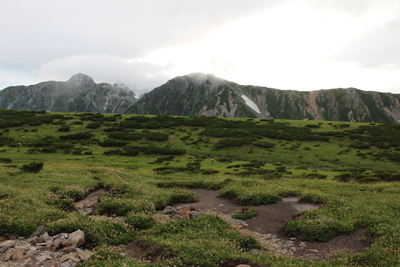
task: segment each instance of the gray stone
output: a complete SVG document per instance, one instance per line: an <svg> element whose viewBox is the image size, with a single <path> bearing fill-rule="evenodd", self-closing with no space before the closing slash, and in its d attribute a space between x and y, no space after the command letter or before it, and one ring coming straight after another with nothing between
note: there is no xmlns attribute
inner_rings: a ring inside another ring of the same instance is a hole
<svg viewBox="0 0 400 267"><path fill-rule="evenodd" d="M78 230L74 232L70 234L69 233L68 240L72 245L73 246L77 248L78 247L82 246L85 242L85 236L83 231L82 230Z"/></svg>
<svg viewBox="0 0 400 267"><path fill-rule="evenodd" d="M160 214L155 214L152 216L158 224L163 224L169 221L170 220L172 219L169 216Z"/></svg>
<svg viewBox="0 0 400 267"><path fill-rule="evenodd" d="M15 241L11 240L7 240L0 243L0 254L4 253L5 252L10 248L15 246Z"/></svg>
<svg viewBox="0 0 400 267"><path fill-rule="evenodd" d="M65 248L66 247L70 247L71 246L71 242L69 240L65 239L61 240L61 246Z"/></svg>
<svg viewBox="0 0 400 267"><path fill-rule="evenodd" d="M44 231L44 225L39 226L32 234L31 237L37 236L38 235L42 232Z"/></svg>
<svg viewBox="0 0 400 267"><path fill-rule="evenodd" d="M47 232L45 232L45 233L41 235L38 239L38 243L46 243L51 240L52 242L53 238L49 236Z"/></svg>
<svg viewBox="0 0 400 267"><path fill-rule="evenodd" d="M251 249L250 252L256 254L263 254L264 252L258 249Z"/></svg>

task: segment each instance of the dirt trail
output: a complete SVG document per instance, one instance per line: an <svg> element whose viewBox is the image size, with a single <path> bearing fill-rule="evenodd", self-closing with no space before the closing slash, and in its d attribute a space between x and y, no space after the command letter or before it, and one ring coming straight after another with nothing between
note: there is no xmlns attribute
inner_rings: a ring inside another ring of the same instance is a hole
<svg viewBox="0 0 400 267"><path fill-rule="evenodd" d="M280 254L290 257L322 261L339 252L361 252L372 242L372 238L362 229L358 229L353 235L333 237L329 242L304 242L300 240L286 236L284 232L284 223L291 218L300 210L311 209L315 208L315 206L308 204L299 203L297 198L291 198L283 198L283 200L275 204L261 205L252 207L259 213L255 218L244 220L241 225L245 229L255 232L262 244ZM194 203L177 204L176 207L180 208L185 206L189 206L203 210L210 209L228 215L232 215L240 210L242 207L233 201L219 196L219 192L202 189L190 190L195 193L199 201Z"/></svg>

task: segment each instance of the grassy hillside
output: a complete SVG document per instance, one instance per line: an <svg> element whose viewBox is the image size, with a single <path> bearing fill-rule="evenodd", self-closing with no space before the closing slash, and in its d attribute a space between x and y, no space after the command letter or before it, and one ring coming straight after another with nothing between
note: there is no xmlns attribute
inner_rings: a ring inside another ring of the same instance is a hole
<svg viewBox="0 0 400 267"><path fill-rule="evenodd" d="M136 116L115 114L26 112L0 109L0 236L29 236L40 225L44 224L50 233L70 232L79 229L84 230L91 247L99 249L97 254L114 260L109 264L101 258L94 258L81 266L148 266L152 264L127 259L114 252L112 246L140 239L147 245L162 248L167 259L159 262L158 266L215 266L219 263L237 259L244 259L268 266L387 266L400 264L399 196L400 192L400 125L382 124L250 119L224 119L213 117ZM285 225L286 233L308 241L326 241L337 235L350 234L359 228L364 228L375 237L373 245L364 252L357 254L343 254L325 262L302 261L273 255L248 253L251 248L261 248L255 239L238 232L219 217L204 215L192 220L181 220L163 225L151 225L149 229L139 231L134 229L141 222L163 208L174 203L195 201L197 197L188 188L202 188L219 190L222 196L233 197L245 206L274 203L284 196L297 195L302 201L324 204L314 211L303 211ZM74 203L100 187L107 190L97 207L95 217L76 214Z"/></svg>

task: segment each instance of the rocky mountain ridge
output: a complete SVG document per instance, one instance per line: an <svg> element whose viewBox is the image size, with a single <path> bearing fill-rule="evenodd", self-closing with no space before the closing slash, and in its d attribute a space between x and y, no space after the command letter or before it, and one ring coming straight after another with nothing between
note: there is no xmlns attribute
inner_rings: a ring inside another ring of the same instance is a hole
<svg viewBox="0 0 400 267"><path fill-rule="evenodd" d="M189 116L247 117L251 118L282 119L315 120L344 121L395 122L400 122L400 95L396 94L364 91L353 88L309 91L281 90L272 88L238 84L222 79L210 74L195 73L188 75L177 77L146 94L134 105L128 109L126 113L155 115L162 114Z"/></svg>
<svg viewBox="0 0 400 267"><path fill-rule="evenodd" d="M0 91L0 108L23 110L43 110L57 112L90 112L113 113L123 113L130 106L136 102L135 93L124 85L118 84L113 85L106 83L96 84L91 77L80 73L73 76L66 82L62 82L50 81L28 86L12 86Z"/></svg>
<svg viewBox="0 0 400 267"><path fill-rule="evenodd" d="M0 108L27 110L41 110L65 112L94 112L156 115L163 114L189 116L245 117L250 118L308 120L386 122L400 122L400 94L365 91L354 88L344 88L309 91L282 90L266 87L247 85L242 85L219 78L211 74L193 73L192 74L176 77L162 85L143 95L139 100L135 98L135 94L124 85L116 84L112 85L105 83L96 84L91 77L81 74L74 75L71 79L65 82L57 82L51 81L29 86L13 86L0 91Z"/></svg>

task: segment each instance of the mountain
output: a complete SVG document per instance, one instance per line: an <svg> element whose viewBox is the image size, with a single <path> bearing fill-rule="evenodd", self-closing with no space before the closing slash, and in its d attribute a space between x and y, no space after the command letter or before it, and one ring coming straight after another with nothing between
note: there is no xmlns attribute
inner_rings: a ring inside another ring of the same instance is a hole
<svg viewBox="0 0 400 267"><path fill-rule="evenodd" d="M176 77L147 93L137 100L134 92L122 84L116 84L112 85L105 83L96 84L91 77L81 74L74 75L67 82L60 82L50 81L28 86L12 86L0 91L0 108L24 110L42 110L64 112L90 112L158 115L163 114L186 116L206 116L278 119L313 120L383 122L400 122L400 95L396 94L364 91L353 88L309 91L281 90L265 87L242 85L219 78L211 74L194 73L188 75Z"/></svg>
<svg viewBox="0 0 400 267"><path fill-rule="evenodd" d="M122 84L115 84L113 85L105 83L96 84L91 77L80 73L71 77L68 81L64 82L50 81L28 86L12 86L0 91L0 108L23 110L44 110L56 112L90 112L113 113L124 113L127 108L136 102L135 93Z"/></svg>
<svg viewBox="0 0 400 267"><path fill-rule="evenodd" d="M164 114L190 116L246 117L251 118L311 120L347 121L386 122L400 122L400 95L396 94L364 91L353 88L309 91L281 90L265 87L246 85L241 85L222 79L210 74L195 73L174 78L161 86L144 95L137 103L126 110L127 113L140 114Z"/></svg>

